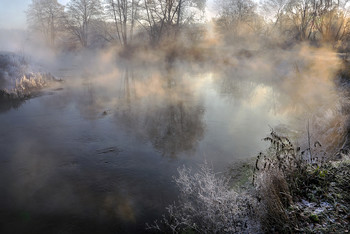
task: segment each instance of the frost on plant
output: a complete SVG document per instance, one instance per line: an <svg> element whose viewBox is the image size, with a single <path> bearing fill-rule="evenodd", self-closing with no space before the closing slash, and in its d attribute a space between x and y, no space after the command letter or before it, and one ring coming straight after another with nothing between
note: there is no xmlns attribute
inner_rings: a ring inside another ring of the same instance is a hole
<svg viewBox="0 0 350 234"><path fill-rule="evenodd" d="M24 57L15 54L0 52L0 100L4 100L23 99L31 96L33 92L39 91L41 89L47 86L50 82L55 81L59 81L50 74L49 73L41 72L39 68L29 64Z"/></svg>
<svg viewBox="0 0 350 234"><path fill-rule="evenodd" d="M159 221L155 221L153 225L147 225L147 228L164 232L180 233L184 231L194 231L200 233L223 233L252 232L256 233L259 229L259 225L256 220L254 212L255 202L251 195L247 194L241 194L236 192L230 188L229 180L222 176L215 174L211 168L206 164L200 166L199 171L194 174L190 169L185 167L178 169L179 175L175 180L180 192L180 199L178 204L174 204L167 207L168 213Z"/></svg>

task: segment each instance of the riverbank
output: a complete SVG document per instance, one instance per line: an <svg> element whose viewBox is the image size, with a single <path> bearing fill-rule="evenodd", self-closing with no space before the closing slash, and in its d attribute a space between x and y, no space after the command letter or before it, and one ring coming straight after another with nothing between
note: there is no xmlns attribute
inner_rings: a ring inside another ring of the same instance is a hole
<svg viewBox="0 0 350 234"><path fill-rule="evenodd" d="M317 160L311 157L310 149L301 151L299 147L296 147L285 137L272 132L265 140L271 143L266 155L262 153L258 156L255 167L255 174L254 181L258 200L260 201L256 208L260 211L260 218L263 232L268 233L274 232L283 233L294 233L298 232L303 233L345 233L349 232L349 228L350 218L349 214L350 208L350 159L345 150L341 150L335 159L328 159ZM312 146L316 147L319 143L315 142Z"/></svg>
<svg viewBox="0 0 350 234"><path fill-rule="evenodd" d="M298 178L299 182L299 186L290 191L291 197L291 203L287 205L283 205L279 212L283 215L271 219L271 217L264 217L266 222L264 226L265 232L275 231L281 233L295 232L306 233L345 233L349 232L350 224L350 176L350 161L348 156L346 160L329 162L321 166L308 166L306 173L302 175ZM277 201L273 199L271 203ZM281 195L284 192L280 191ZM293 186L289 184L289 187Z"/></svg>

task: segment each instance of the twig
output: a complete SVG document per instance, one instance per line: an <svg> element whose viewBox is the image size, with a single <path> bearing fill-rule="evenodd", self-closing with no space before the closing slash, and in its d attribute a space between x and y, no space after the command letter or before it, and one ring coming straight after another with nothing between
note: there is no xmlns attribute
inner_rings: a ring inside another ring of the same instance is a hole
<svg viewBox="0 0 350 234"><path fill-rule="evenodd" d="M312 154L311 150L310 135L309 120L308 118L307 132L308 134L308 146L309 154L310 164L312 161Z"/></svg>

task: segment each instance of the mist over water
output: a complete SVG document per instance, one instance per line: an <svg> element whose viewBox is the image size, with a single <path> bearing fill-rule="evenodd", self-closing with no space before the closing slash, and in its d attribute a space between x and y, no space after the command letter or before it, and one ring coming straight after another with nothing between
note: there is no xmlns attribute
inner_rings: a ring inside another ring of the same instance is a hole
<svg viewBox="0 0 350 234"><path fill-rule="evenodd" d="M224 171L244 159L249 160L265 149L266 143L261 140L273 128L286 134L293 139L297 139L301 147L306 145L305 135L308 120L313 140L318 140L330 154L344 140L347 114L341 111L347 101L334 83L342 64L336 53L327 48L314 48L301 44L289 49L275 49L259 48L255 51L237 49L230 47L207 51L210 61L190 61L173 58L164 59L163 55L155 52L140 52L137 59L126 60L115 56L116 50L84 51L80 54L31 54L31 50L25 52L29 61L38 64L56 77L65 80L46 87L29 99L1 102L0 123L1 127L0 144L0 187L3 195L0 200L1 232L54 233L126 233L143 232L146 223L160 217L166 206L176 200L178 193L173 180L177 173L177 168L183 165L195 167L206 160L217 171Z"/></svg>
<svg viewBox="0 0 350 234"><path fill-rule="evenodd" d="M341 155L339 150L349 150L349 56L350 46L349 1L239 0L206 1L202 0L101 1L97 0L37 0L7 4L4 0L1 8L0 42L0 233L145 233L146 224L160 219L169 205L178 202L179 190L174 180L179 176L179 168L192 168L194 174L204 162L216 173L212 181L216 181L215 176L228 174L234 184L250 183L249 173L257 155L268 150L269 142L262 141L273 129L277 136L285 136L292 142L296 152L307 152L311 162L311 151L314 160L331 159ZM210 208L213 215L220 217L217 226L234 225L226 230L236 230L236 221L230 209L228 221L221 225L224 216ZM234 185L227 185L228 198L236 199ZM249 189L243 188L245 196L249 197ZM203 216L199 224L208 223ZM194 177L196 186L202 180ZM191 185L185 177L185 187ZM24 14L27 24L24 29Z"/></svg>

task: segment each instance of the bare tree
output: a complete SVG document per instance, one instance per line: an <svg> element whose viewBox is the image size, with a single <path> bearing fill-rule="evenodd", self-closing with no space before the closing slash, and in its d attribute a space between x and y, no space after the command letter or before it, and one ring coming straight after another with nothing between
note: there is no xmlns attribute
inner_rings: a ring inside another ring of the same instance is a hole
<svg viewBox="0 0 350 234"><path fill-rule="evenodd" d="M158 43L164 35L171 36L172 32L173 33L177 34L182 25L193 22L196 17L201 13L199 12L204 12L206 0L143 0L142 8L143 8L142 18L140 18L139 22L146 30L150 36L151 41L154 43Z"/></svg>
<svg viewBox="0 0 350 234"><path fill-rule="evenodd" d="M234 37L238 35L240 30L244 30L246 32L247 27L251 31L255 31L257 27L257 21L259 21L258 13L257 15L256 10L257 6L255 2L251 0L219 0L216 2L216 6L218 13L218 17L216 21L216 25L218 32L227 35L230 37Z"/></svg>
<svg viewBox="0 0 350 234"><path fill-rule="evenodd" d="M106 4L106 9L109 16L113 21L115 26L116 36L122 46L127 46L130 41L132 42L135 25L138 15L140 0L106 0L107 6Z"/></svg>
<svg viewBox="0 0 350 234"><path fill-rule="evenodd" d="M274 25L278 25L276 24L280 23L281 19L285 13L286 7L290 0L266 0L262 2L262 6L263 12L264 12L266 17L272 21Z"/></svg>
<svg viewBox="0 0 350 234"><path fill-rule="evenodd" d="M269 14L273 21L275 26L277 26L281 33L286 33L290 34L292 38L301 41L309 40L314 41L319 41L336 44L340 41L345 40L349 35L349 24L347 20L348 14L348 4L349 0L265 0L263 3L263 9Z"/></svg>
<svg viewBox="0 0 350 234"><path fill-rule="evenodd" d="M29 7L26 13L27 15L27 20L30 28L41 33L45 39L45 40L50 46L54 46L57 36L58 32L62 30L63 21L64 13L64 6L58 3L57 0L33 0Z"/></svg>
<svg viewBox="0 0 350 234"><path fill-rule="evenodd" d="M315 22L316 16L314 7L313 0L292 0L287 4L286 9L286 13L288 17L288 18L292 24L294 31L296 32L295 37L296 39L301 41L313 39L311 38L315 35L313 34L315 27Z"/></svg>
<svg viewBox="0 0 350 234"><path fill-rule="evenodd" d="M88 47L88 42L89 28L93 21L101 17L103 12L100 0L71 0L67 6L68 11L67 12L66 24L67 28L79 41L83 47Z"/></svg>
<svg viewBox="0 0 350 234"><path fill-rule="evenodd" d="M347 40L349 36L350 29L350 25L347 19L348 16L347 5L349 1L347 0L339 1L341 0L333 1L330 0L326 1L315 1L315 15L317 16L317 20L315 20L315 27L321 38L323 42L325 42L337 44L338 41Z"/></svg>

